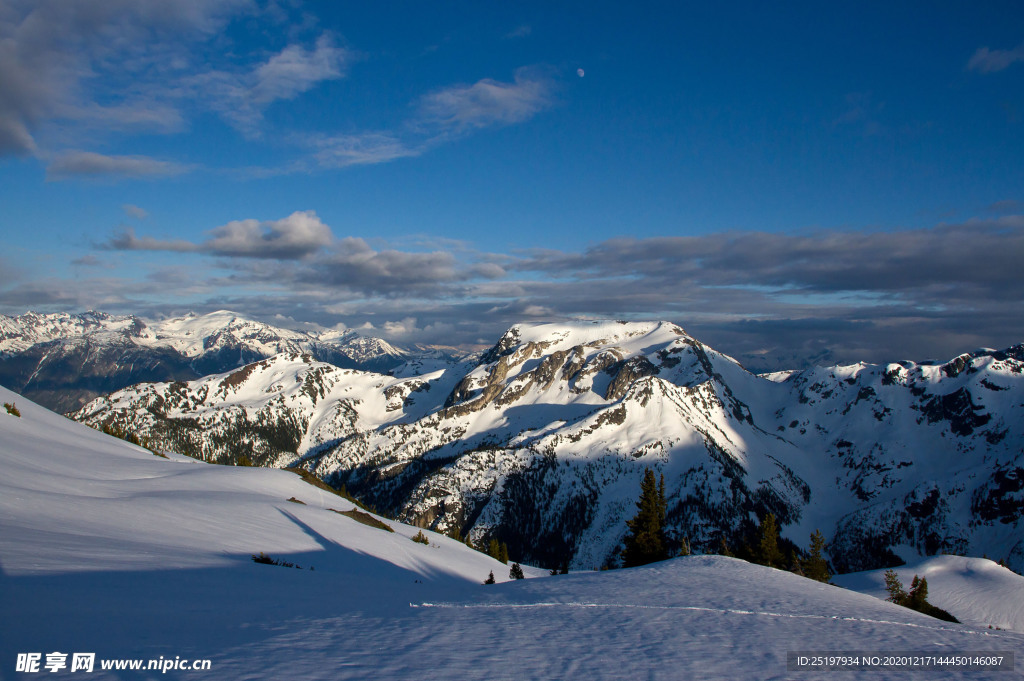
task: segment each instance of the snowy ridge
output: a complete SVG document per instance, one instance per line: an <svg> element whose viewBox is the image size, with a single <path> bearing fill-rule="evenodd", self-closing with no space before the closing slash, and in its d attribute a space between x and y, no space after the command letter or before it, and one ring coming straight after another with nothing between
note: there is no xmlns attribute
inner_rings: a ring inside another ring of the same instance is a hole
<svg viewBox="0 0 1024 681"><path fill-rule="evenodd" d="M0 382L58 411L71 411L100 394L145 381L190 380L232 369L282 353L304 353L342 367L384 372L416 356L376 338L363 337L352 331L301 332L270 326L225 310L203 315L192 314L158 321L92 312L77 315L28 313L17 317L0 316Z"/></svg>
<svg viewBox="0 0 1024 681"><path fill-rule="evenodd" d="M348 369L316 361L306 354L283 353L235 370L187 382L140 384L94 400L72 417L96 428L106 427L143 436L151 446L171 450L211 462L236 463L243 455L259 466L284 467L295 462L299 456L357 432L379 428L385 424L421 418L431 407L429 392L443 393L451 389L452 377L443 370L406 378Z"/></svg>

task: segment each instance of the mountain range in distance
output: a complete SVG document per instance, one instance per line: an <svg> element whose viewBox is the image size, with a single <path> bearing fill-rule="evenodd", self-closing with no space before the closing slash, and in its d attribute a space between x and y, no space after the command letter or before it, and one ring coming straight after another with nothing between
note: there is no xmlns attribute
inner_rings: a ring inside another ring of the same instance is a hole
<svg viewBox="0 0 1024 681"><path fill-rule="evenodd" d="M115 316L100 312L43 314L32 313L16 316L0 315L0 383L58 412L73 411L95 397L139 382L189 380L228 370L285 352L303 353L340 367L382 372L413 359L461 354L458 350L416 347L399 349L381 339L361 335L351 330L297 331L260 323L225 310L202 315L190 314L157 322L130 315Z"/></svg>

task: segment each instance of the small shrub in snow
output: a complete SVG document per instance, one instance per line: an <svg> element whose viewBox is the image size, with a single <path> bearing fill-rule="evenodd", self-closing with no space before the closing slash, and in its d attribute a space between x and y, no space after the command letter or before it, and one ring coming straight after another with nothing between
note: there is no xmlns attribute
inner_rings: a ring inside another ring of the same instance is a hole
<svg viewBox="0 0 1024 681"><path fill-rule="evenodd" d="M261 564L280 566L299 569L303 567L291 562L273 558L261 551L258 555L254 554L251 557L252 561Z"/></svg>
<svg viewBox="0 0 1024 681"><path fill-rule="evenodd" d="M6 408L8 414L12 415L16 417L20 417L21 416L20 412L17 408L14 403L4 403L4 407Z"/></svg>
<svg viewBox="0 0 1024 681"><path fill-rule="evenodd" d="M494 575L492 570L489 574L488 578L484 581L484 584L496 584L495 580Z"/></svg>
<svg viewBox="0 0 1024 681"><path fill-rule="evenodd" d="M425 536L421 529L416 535L412 537L412 541L426 545L429 545L429 540L426 535Z"/></svg>

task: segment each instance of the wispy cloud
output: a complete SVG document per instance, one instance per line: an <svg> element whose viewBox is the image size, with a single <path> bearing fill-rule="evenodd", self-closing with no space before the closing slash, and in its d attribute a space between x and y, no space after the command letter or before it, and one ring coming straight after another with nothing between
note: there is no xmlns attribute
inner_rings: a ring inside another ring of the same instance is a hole
<svg viewBox="0 0 1024 681"><path fill-rule="evenodd" d="M381 164L404 158L417 157L443 144L489 127L498 127L525 122L553 104L554 82L538 68L523 68L518 70L510 83L485 78L471 85L454 85L431 92L415 102L413 116L395 129L338 134L292 135L290 141L297 146L309 150L307 154L281 166L246 169L245 174L259 177L312 172L356 166Z"/></svg>
<svg viewBox="0 0 1024 681"><path fill-rule="evenodd" d="M369 165L383 163L402 158L416 156L422 153L425 148L409 146L409 143L390 133L369 132L363 134L310 137L306 143L314 149L312 158L316 167L325 169L340 168L358 165Z"/></svg>
<svg viewBox="0 0 1024 681"><path fill-rule="evenodd" d="M473 130L498 125L506 125L526 121L552 104L553 82L536 69L522 68L517 71L512 82L503 82L490 79L483 79L471 85L455 85L435 91L424 96L419 100L417 125L420 129L435 129L445 133L464 133Z"/></svg>
<svg viewBox="0 0 1024 681"><path fill-rule="evenodd" d="M517 27L505 35L505 39L511 39L524 38L530 36L532 32L532 26L523 24Z"/></svg>
<svg viewBox="0 0 1024 681"><path fill-rule="evenodd" d="M241 51L223 29L239 18L288 22L288 12L259 7L250 0L83 0L70 4L55 0L7 5L0 13L0 154L50 159L49 179L76 177L158 177L186 172L186 165L131 154L107 155L81 148L127 134L147 133L168 134L187 133L192 122L205 110L216 114L249 140L263 139L273 123L269 115L277 105L292 101L326 83L345 78L361 54L341 44L340 36L303 24L300 30L285 32L287 42L270 53ZM275 167L235 169L241 177L304 173L382 163L423 154L442 143L482 129L525 122L553 103L554 81L538 68L521 68L510 82L491 78L436 89L412 101L410 119L392 129L328 131L313 135L285 130L274 136L277 145L292 143L293 158ZM529 33L529 26L520 26L509 36L522 37Z"/></svg>
<svg viewBox="0 0 1024 681"><path fill-rule="evenodd" d="M57 180L73 178L126 177L132 178L163 177L181 174L190 171L192 166L140 156L110 156L88 151L71 151L63 154L54 159L47 167L47 180Z"/></svg>
<svg viewBox="0 0 1024 681"><path fill-rule="evenodd" d="M987 47L981 47L971 56L966 68L983 73L992 73L1004 70L1017 62L1024 61L1024 43L1008 50L991 49Z"/></svg>
<svg viewBox="0 0 1024 681"><path fill-rule="evenodd" d="M188 79L186 83L197 99L203 100L233 126L248 136L255 137L260 135L264 111L274 102L290 100L312 89L322 82L342 78L353 55L347 50L335 45L332 36L323 33L311 50L296 44L290 45L264 62L241 72L222 70L211 70Z"/></svg>
<svg viewBox="0 0 1024 681"><path fill-rule="evenodd" d="M0 17L0 155L25 155L38 152L36 135L41 125L58 120L73 120L119 128L133 126L166 131L181 128L182 118L173 103L145 92L147 83L156 85L175 75L174 68L191 63L190 46L219 32L229 16L250 10L250 0L214 0L198 3L188 0L82 0L71 4L57 0L41 0L37 2L4 4Z"/></svg>
<svg viewBox="0 0 1024 681"><path fill-rule="evenodd" d="M122 209L125 214L136 219L142 220L149 217L148 211L134 204L123 204Z"/></svg>

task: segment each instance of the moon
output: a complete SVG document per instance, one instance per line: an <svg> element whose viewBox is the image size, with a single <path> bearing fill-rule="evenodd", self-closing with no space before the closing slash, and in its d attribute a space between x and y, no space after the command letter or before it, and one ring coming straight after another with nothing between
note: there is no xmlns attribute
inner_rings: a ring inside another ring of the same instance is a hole
<svg viewBox="0 0 1024 681"><path fill-rule="evenodd" d="M578 68L576 72L579 77L584 77L585 73L583 69L582 68Z"/></svg>

